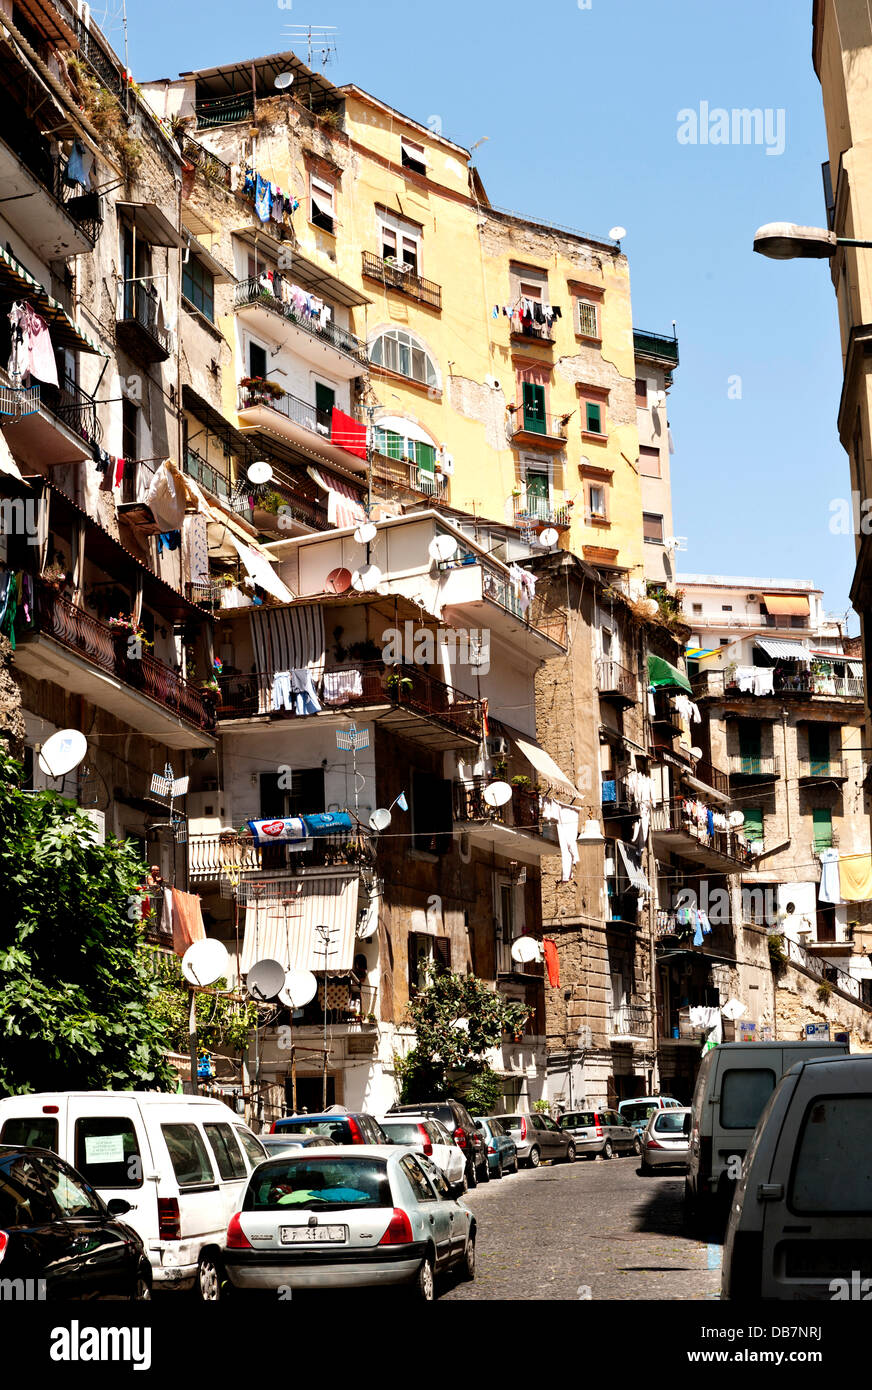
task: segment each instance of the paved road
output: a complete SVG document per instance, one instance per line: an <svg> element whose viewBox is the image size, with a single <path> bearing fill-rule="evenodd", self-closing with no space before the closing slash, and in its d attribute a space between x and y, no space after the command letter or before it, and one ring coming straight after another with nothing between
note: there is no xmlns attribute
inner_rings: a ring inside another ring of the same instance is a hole
<svg viewBox="0 0 872 1390"><path fill-rule="evenodd" d="M475 1282L446 1288L444 1300L526 1300L546 1299L705 1300L718 1298L721 1249L685 1237L682 1227L683 1176L641 1177L634 1156L608 1160L584 1160L571 1164L548 1164L480 1186L463 1199L478 1219L477 1270Z"/></svg>

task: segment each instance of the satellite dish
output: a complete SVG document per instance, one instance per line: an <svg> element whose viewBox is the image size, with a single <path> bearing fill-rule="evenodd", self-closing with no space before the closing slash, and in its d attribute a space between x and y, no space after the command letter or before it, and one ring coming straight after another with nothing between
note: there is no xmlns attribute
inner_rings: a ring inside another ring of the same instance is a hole
<svg viewBox="0 0 872 1390"><path fill-rule="evenodd" d="M247 477L249 482L256 485L261 485L270 481L273 477L273 470L271 466L268 462L261 460L251 464L247 470Z"/></svg>
<svg viewBox="0 0 872 1390"><path fill-rule="evenodd" d="M627 234L626 229L619 225L610 229L609 236L612 240L621 241Z"/></svg>
<svg viewBox="0 0 872 1390"><path fill-rule="evenodd" d="M87 740L80 731L72 729L63 729L50 736L39 752L38 761L40 769L47 775L53 778L60 778L74 769L82 762L87 752Z"/></svg>
<svg viewBox="0 0 872 1390"><path fill-rule="evenodd" d="M430 558L438 562L443 562L453 559L456 553L458 546L457 540L453 537L443 533L433 537L428 547Z"/></svg>
<svg viewBox="0 0 872 1390"><path fill-rule="evenodd" d="M325 582L325 591L332 592L339 594L344 593L352 586L352 572L342 566L331 571L327 576Z"/></svg>
<svg viewBox="0 0 872 1390"><path fill-rule="evenodd" d="M255 963L249 970L246 977L246 988L253 999L261 1003L275 999L284 986L286 972L284 966L275 959L266 958Z"/></svg>
<svg viewBox="0 0 872 1390"><path fill-rule="evenodd" d="M376 565L368 564L355 571L351 578L351 586L359 592L371 592L376 590L383 577L382 571Z"/></svg>
<svg viewBox="0 0 872 1390"><path fill-rule="evenodd" d="M294 1009L301 1008L314 998L317 988L316 977L309 970L290 969L285 973L284 984L278 996L281 1002Z"/></svg>
<svg viewBox="0 0 872 1390"><path fill-rule="evenodd" d="M703 755L703 750L696 746L695 746L690 749L691 756L695 759L699 760Z"/></svg>
<svg viewBox="0 0 872 1390"><path fill-rule="evenodd" d="M363 522L354 532L354 540L360 544L368 544L377 536L377 529L376 525L370 522Z"/></svg>
<svg viewBox="0 0 872 1390"><path fill-rule="evenodd" d="M189 984L201 986L208 986L228 974L229 956L226 948L222 942L211 937L193 942L184 953L181 964L182 973Z"/></svg>
<svg viewBox="0 0 872 1390"><path fill-rule="evenodd" d="M294 80L294 73L287 71L277 74L274 80L274 87L279 90L285 90L293 84Z"/></svg>
<svg viewBox="0 0 872 1390"><path fill-rule="evenodd" d="M541 546L549 548L556 544L559 538L557 530L551 526L543 530L539 535L538 539Z"/></svg>
<svg viewBox="0 0 872 1390"><path fill-rule="evenodd" d="M504 781L496 781L491 783L484 789L483 796L484 801L491 807L498 807L507 803L512 798L512 786Z"/></svg>
<svg viewBox="0 0 872 1390"><path fill-rule="evenodd" d="M647 598L640 601L639 607L647 615L653 617L659 613L659 606L654 599Z"/></svg>
<svg viewBox="0 0 872 1390"><path fill-rule="evenodd" d="M538 959L539 953L537 944L532 938L521 936L514 941L511 948L511 956L514 961L521 963L528 963Z"/></svg>
<svg viewBox="0 0 872 1390"><path fill-rule="evenodd" d="M744 824L745 818L744 814L740 811L736 810L729 814L729 824L735 828L737 828Z"/></svg>
<svg viewBox="0 0 872 1390"><path fill-rule="evenodd" d="M375 832L380 832L386 829L391 823L391 815L389 810L385 808L378 808L369 816L369 824L371 829Z"/></svg>

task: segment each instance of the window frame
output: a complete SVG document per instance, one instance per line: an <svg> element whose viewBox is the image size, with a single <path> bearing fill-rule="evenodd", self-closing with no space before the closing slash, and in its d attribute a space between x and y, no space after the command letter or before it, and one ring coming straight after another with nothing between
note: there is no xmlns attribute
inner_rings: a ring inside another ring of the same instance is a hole
<svg viewBox="0 0 872 1390"><path fill-rule="evenodd" d="M663 475L660 447L652 445L639 445L639 470L642 477L661 479ZM656 458L656 472L642 466L644 460L649 460L652 464Z"/></svg>
<svg viewBox="0 0 872 1390"><path fill-rule="evenodd" d="M190 254L187 261L182 268L182 294L184 299L199 313L214 325L215 319L214 299L215 285L215 276L196 255ZM191 273L197 271L199 279L203 281L204 285L198 285L197 280ZM204 293L205 281L208 281L208 300ZM191 294L186 289L186 280L190 286ZM201 299L198 303L198 291Z"/></svg>
<svg viewBox="0 0 872 1390"><path fill-rule="evenodd" d="M369 345L370 363L376 367L429 390L441 391L441 378L436 360L429 348L418 335L407 329L396 327L385 327L375 333ZM424 375L414 375L415 354L420 354L423 359ZM402 352L408 353L408 371L403 370ZM390 353L384 345L388 343L394 345ZM403 337L409 341L403 342Z"/></svg>
<svg viewBox="0 0 872 1390"><path fill-rule="evenodd" d="M431 979L437 973L451 971L451 936L423 932L409 931L407 941L409 988L410 997L424 992L430 983L430 979L422 980L421 965L426 961L431 967L427 972ZM431 949L422 955L418 947L425 943L429 944Z"/></svg>
<svg viewBox="0 0 872 1390"><path fill-rule="evenodd" d="M601 328L600 315L601 305L597 302L578 295L576 299L576 310L575 315L577 336L593 341L601 341ZM584 325L584 319L583 310L593 310L594 331L590 332Z"/></svg>
<svg viewBox="0 0 872 1390"><path fill-rule="evenodd" d="M643 512L642 516L643 522L643 544L649 544L664 545L665 536L664 517L662 514ZM659 521L660 533L658 537L650 536L645 534L646 522L651 520Z"/></svg>
<svg viewBox="0 0 872 1390"><path fill-rule="evenodd" d="M404 135L400 135L401 149L401 167L424 177L428 176L428 169L427 152L424 145Z"/></svg>
<svg viewBox="0 0 872 1390"><path fill-rule="evenodd" d="M310 170L309 179L309 223L315 227L332 235L336 235L336 186L328 182L322 177ZM317 209L315 201L316 196L328 204L330 209L329 214Z"/></svg>

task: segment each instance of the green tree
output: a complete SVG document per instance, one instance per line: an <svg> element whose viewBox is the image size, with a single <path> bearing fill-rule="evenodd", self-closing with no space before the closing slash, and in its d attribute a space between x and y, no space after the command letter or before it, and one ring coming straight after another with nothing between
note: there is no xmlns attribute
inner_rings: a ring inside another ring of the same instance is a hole
<svg viewBox="0 0 872 1390"><path fill-rule="evenodd" d="M154 1011L160 988L140 943L137 891L145 876L134 845L113 841L100 846L93 822L73 804L51 792L26 794L19 789L20 766L0 750L0 975L0 1094L56 1089L175 1089L175 1077L162 1052L166 1044L162 1020Z"/></svg>
<svg viewBox="0 0 872 1390"><path fill-rule="evenodd" d="M508 1001L478 978L443 971L434 975L427 988L410 1001L408 1011L416 1033L416 1044L404 1057L395 1059L403 1103L468 1093L475 1108L491 1109L498 1099L498 1080L483 1059L485 1053L501 1043L504 1032L519 1033L530 1012L523 1004Z"/></svg>
<svg viewBox="0 0 872 1390"><path fill-rule="evenodd" d="M257 1006L253 1003L243 1004L216 994L198 993L196 1007L198 1048L199 1052L236 1051L244 1049L257 1022ZM189 1047L189 990L181 973L179 958L147 947L152 970L161 987L154 1005L154 1017L160 1021L166 1046L172 1050L187 1054ZM226 989L226 981L218 980L212 988L217 991Z"/></svg>

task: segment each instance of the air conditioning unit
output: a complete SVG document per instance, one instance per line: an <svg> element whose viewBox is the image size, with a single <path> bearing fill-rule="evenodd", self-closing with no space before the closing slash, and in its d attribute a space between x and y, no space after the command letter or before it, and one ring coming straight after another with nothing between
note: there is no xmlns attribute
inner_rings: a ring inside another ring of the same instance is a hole
<svg viewBox="0 0 872 1390"><path fill-rule="evenodd" d="M489 756L494 757L504 756L508 754L509 748L508 740L503 736L493 736L487 738L487 749Z"/></svg>
<svg viewBox="0 0 872 1390"><path fill-rule="evenodd" d="M755 593L747 593L746 596L746 601L751 602L759 601L759 595Z"/></svg>

